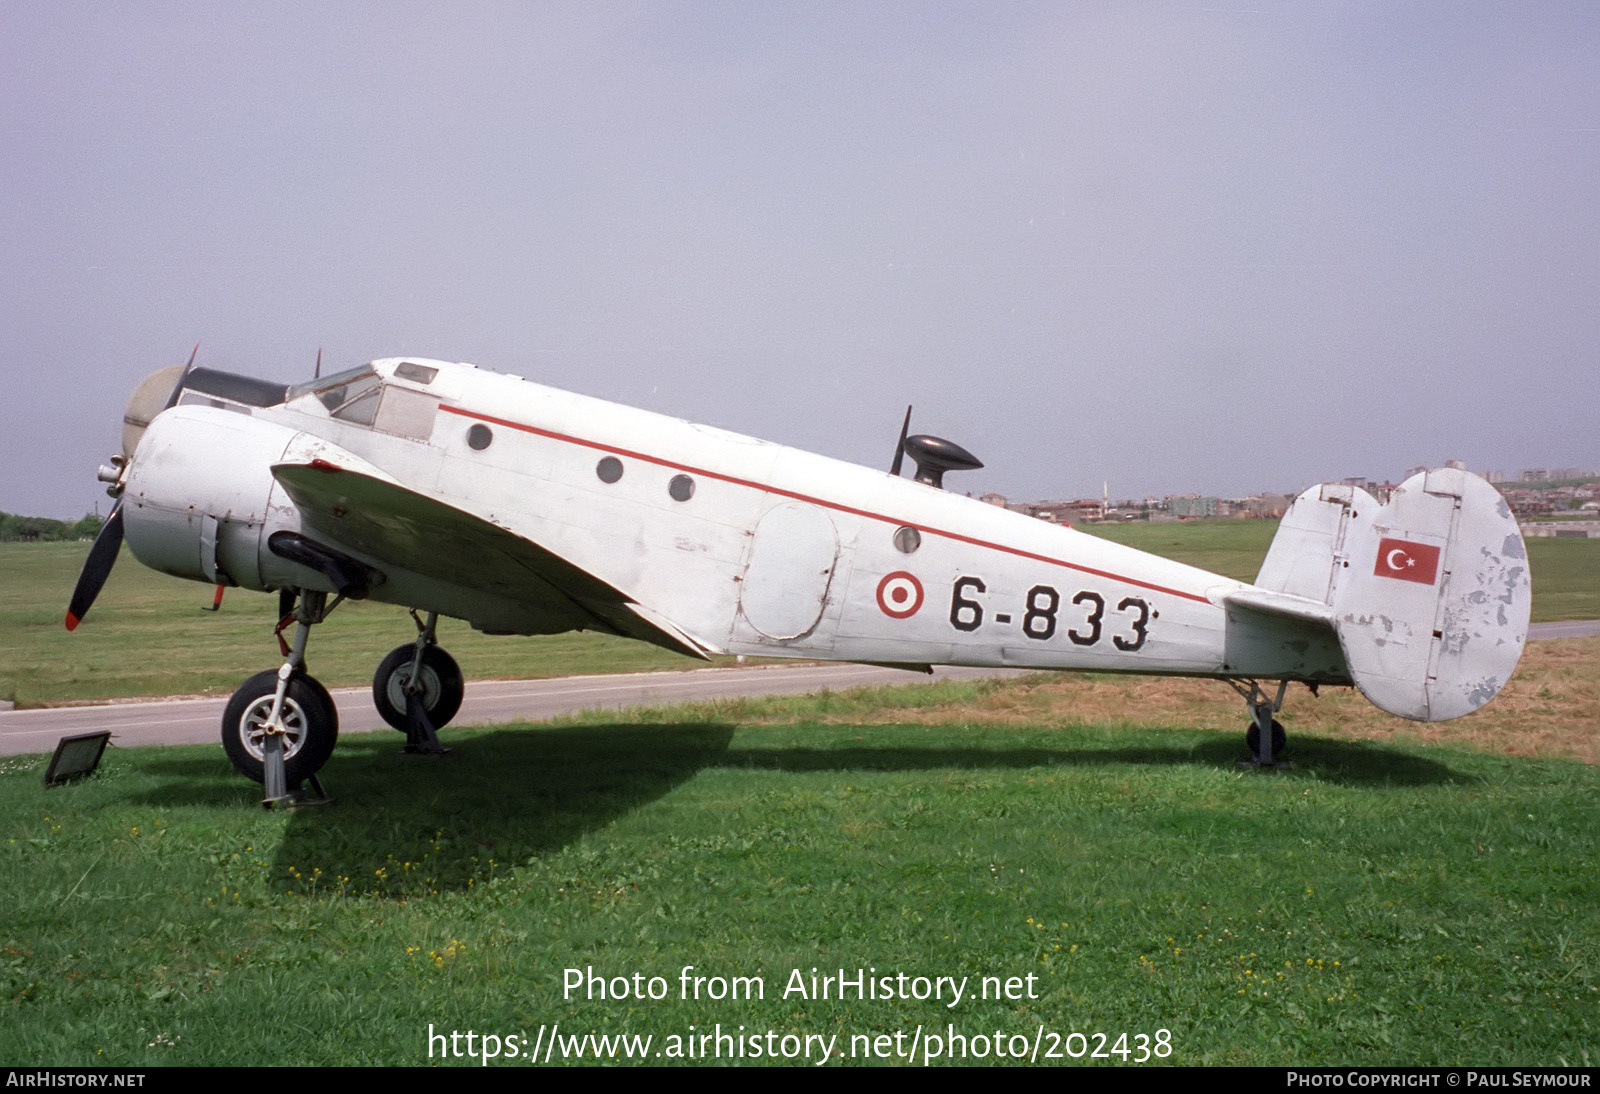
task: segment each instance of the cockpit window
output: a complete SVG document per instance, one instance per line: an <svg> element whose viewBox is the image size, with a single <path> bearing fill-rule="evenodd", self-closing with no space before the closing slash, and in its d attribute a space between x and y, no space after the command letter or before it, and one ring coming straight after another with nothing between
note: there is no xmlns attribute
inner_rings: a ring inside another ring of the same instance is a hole
<svg viewBox="0 0 1600 1094"><path fill-rule="evenodd" d="M315 396L334 419L421 441L427 441L431 435L439 401L437 397L385 382L369 365L298 385L290 390L290 399ZM417 381L421 377L407 377Z"/></svg>
<svg viewBox="0 0 1600 1094"><path fill-rule="evenodd" d="M332 408L332 416L337 419L368 426L372 425L378 407L381 385L375 378L373 383L356 391L335 408Z"/></svg>
<svg viewBox="0 0 1600 1094"><path fill-rule="evenodd" d="M360 421L359 417L353 417L340 413L341 409L361 399L365 395L375 394L381 386L381 380L369 365L356 368L296 385L289 390L290 400L313 393L332 415ZM363 424L370 424L372 413L370 409Z"/></svg>
<svg viewBox="0 0 1600 1094"><path fill-rule="evenodd" d="M336 416L346 407L376 393L381 385L380 379L371 372L359 375L348 382L319 391L318 398L328 410Z"/></svg>

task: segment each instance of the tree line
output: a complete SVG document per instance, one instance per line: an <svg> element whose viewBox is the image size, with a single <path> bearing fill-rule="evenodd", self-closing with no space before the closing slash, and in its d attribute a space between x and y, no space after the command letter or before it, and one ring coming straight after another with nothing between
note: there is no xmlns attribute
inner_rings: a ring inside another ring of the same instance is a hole
<svg viewBox="0 0 1600 1094"><path fill-rule="evenodd" d="M47 518L18 515L0 511L0 542L59 541L70 541L93 538L103 524L104 518L94 514L88 514L76 521L69 522Z"/></svg>

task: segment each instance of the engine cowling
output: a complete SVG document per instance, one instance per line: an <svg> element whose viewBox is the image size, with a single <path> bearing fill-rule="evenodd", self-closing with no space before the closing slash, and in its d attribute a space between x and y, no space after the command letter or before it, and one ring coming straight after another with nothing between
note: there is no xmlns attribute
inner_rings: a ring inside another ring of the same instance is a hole
<svg viewBox="0 0 1600 1094"><path fill-rule="evenodd" d="M137 457L129 467L122 499L128 546L143 564L176 577L264 590L281 583L262 570L266 539L273 531L300 529L299 513L278 489L271 472L297 434L296 430L240 412L185 404L165 411L152 419L138 443Z"/></svg>

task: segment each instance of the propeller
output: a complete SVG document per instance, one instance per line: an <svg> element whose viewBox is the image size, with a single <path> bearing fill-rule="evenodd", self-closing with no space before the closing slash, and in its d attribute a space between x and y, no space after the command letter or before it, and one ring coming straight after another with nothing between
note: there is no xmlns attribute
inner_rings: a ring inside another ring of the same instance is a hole
<svg viewBox="0 0 1600 1094"><path fill-rule="evenodd" d="M96 537L81 571L65 616L65 628L72 632L81 623L108 579L124 539L123 504L123 484L128 466L144 429L155 416L149 411L159 405L157 413L176 405L198 350L198 343L161 404L157 403L163 383L175 369L164 369L146 378L135 390L124 416L123 451L101 470L99 478L112 484L108 490L117 500Z"/></svg>
<svg viewBox="0 0 1600 1094"><path fill-rule="evenodd" d="M96 537L75 588L65 618L66 629L75 630L102 589L120 550L123 541L122 502L119 498Z"/></svg>

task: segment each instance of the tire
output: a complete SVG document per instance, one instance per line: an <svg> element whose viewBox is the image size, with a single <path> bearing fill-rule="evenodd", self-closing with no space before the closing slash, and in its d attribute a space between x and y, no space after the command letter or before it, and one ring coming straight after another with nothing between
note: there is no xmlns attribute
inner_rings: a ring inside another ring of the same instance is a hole
<svg viewBox="0 0 1600 1094"><path fill-rule="evenodd" d="M1286 747L1286 733L1282 725L1275 718L1271 723L1271 734L1272 752L1274 761L1280 758ZM1253 757L1260 758L1260 736L1258 724L1253 721L1248 726L1246 735L1247 747Z"/></svg>
<svg viewBox="0 0 1600 1094"><path fill-rule="evenodd" d="M337 741L338 725L337 710L327 690L315 679L299 673L290 679L284 701L284 719L286 724L285 781L291 789L319 771L330 758ZM268 670L251 677L235 691L225 710L222 722L222 744L230 761L240 773L259 783L264 781L264 759L259 728L270 713L277 686L277 670Z"/></svg>
<svg viewBox="0 0 1600 1094"><path fill-rule="evenodd" d="M421 669L423 706L435 729L445 727L458 712L464 697L464 678L455 660L439 646L431 645L424 648ZM406 689L415 655L415 645L408 644L395 648L379 665L373 680L373 702L380 716L392 727L402 732L406 729Z"/></svg>

